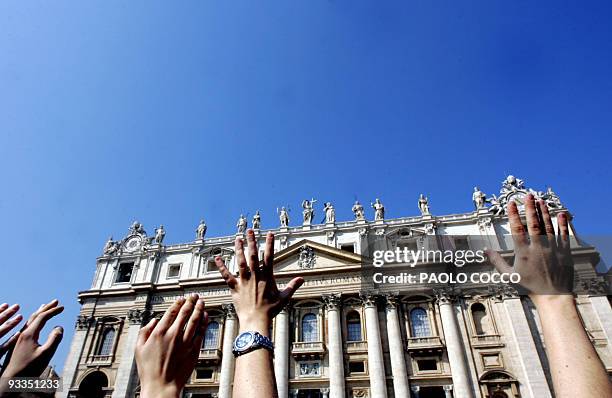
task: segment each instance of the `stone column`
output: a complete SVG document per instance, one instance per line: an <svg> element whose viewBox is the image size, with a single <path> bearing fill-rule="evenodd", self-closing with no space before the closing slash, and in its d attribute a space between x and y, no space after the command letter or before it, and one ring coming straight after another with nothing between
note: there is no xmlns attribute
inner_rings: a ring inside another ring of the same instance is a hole
<svg viewBox="0 0 612 398"><path fill-rule="evenodd" d="M410 388L412 392L413 396L413 398L420 398L420 386L411 386Z"/></svg>
<svg viewBox="0 0 612 398"><path fill-rule="evenodd" d="M391 368L393 377L393 385L395 397L409 397L409 385L404 352L404 347L402 338L397 306L397 297L393 295L386 295L387 330L391 364Z"/></svg>
<svg viewBox="0 0 612 398"><path fill-rule="evenodd" d="M274 354L274 363L277 388L279 397L288 397L289 363L289 313L290 311L286 305L276 317L275 325Z"/></svg>
<svg viewBox="0 0 612 398"><path fill-rule="evenodd" d="M134 386L134 381L136 374L135 351L137 341L140 330L145 317L145 312L140 309L129 309L127 315L127 321L129 325L121 354L121 359L115 380L114 389L112 395L113 398L122 398L126 397L131 393L130 389Z"/></svg>
<svg viewBox="0 0 612 398"><path fill-rule="evenodd" d="M329 388L321 388L320 390L322 397L323 398L328 398L329 396ZM280 398L280 395L279 396Z"/></svg>
<svg viewBox="0 0 612 398"><path fill-rule="evenodd" d="M378 318L377 300L377 296L369 294L362 294L361 296L365 309L365 315L368 351L368 365L370 380L370 384L371 398L387 398L386 380L382 347Z"/></svg>
<svg viewBox="0 0 612 398"><path fill-rule="evenodd" d="M453 385L444 385L443 387L445 395L445 398L453 398L452 389L453 389Z"/></svg>
<svg viewBox="0 0 612 398"><path fill-rule="evenodd" d="M524 375L524 380L521 381L521 395L527 398L551 398L551 393L529 325L520 297L516 294L507 291L503 297L504 307L508 316L511 336L516 346L521 369Z"/></svg>
<svg viewBox="0 0 612 398"><path fill-rule="evenodd" d="M232 394L234 372L235 368L235 358L232 351L233 342L235 338L237 330L237 320L235 310L233 304L225 304L222 306L226 316L224 326L222 356L220 380L219 385L219 398L231 398Z"/></svg>
<svg viewBox="0 0 612 398"><path fill-rule="evenodd" d="M345 387L344 360L341 323L340 318L341 294L331 294L322 296L327 309L328 327L328 341L329 363L329 398L345 398Z"/></svg>
<svg viewBox="0 0 612 398"><path fill-rule="evenodd" d="M78 366L83 353L84 346L88 331L94 321L93 317L83 315L79 315L75 324L76 329L71 343L71 347L63 369L62 380L62 390L55 395L59 398L64 398L69 397L69 391L76 376Z"/></svg>
<svg viewBox="0 0 612 398"><path fill-rule="evenodd" d="M457 397L466 398L474 398L474 394L470 384L469 371L464 353L464 349L452 302L453 297L449 291L444 289L436 290L435 291L440 311L447 352L451 369L452 379Z"/></svg>

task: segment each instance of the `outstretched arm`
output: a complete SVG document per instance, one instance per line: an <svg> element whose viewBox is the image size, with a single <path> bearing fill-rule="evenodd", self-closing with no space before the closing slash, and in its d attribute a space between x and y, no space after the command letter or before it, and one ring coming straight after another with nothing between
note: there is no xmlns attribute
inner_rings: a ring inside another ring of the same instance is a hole
<svg viewBox="0 0 612 398"><path fill-rule="evenodd" d="M263 261L261 265L258 258L258 250L253 231L247 230L248 262L244 252L243 239L238 237L235 242L236 259L239 269L238 279L229 272L220 256L216 258L216 264L222 276L230 288L232 298L240 325L240 332L253 331L269 337L269 331L272 320L287 303L294 293L303 284L303 279L299 277L291 280L283 291L279 291L273 275L274 237L272 233L267 234ZM266 349L258 349L237 357L236 364L233 394L234 398L253 397L278 397L275 381L272 353Z"/></svg>
<svg viewBox="0 0 612 398"><path fill-rule="evenodd" d="M538 311L542 326L555 392L557 398L571 398L612 397L612 386L607 373L588 337L581 322L571 289L573 274L573 263L570 251L568 217L564 212L558 215L558 234L556 234L545 201L539 200L536 204L533 195L527 195L525 206L527 234L518 213L516 204L512 202L508 206L508 213L515 249L515 260L512 268L496 251L487 251L490 260L500 272L518 272L521 276L521 284L531 292L530 296Z"/></svg>

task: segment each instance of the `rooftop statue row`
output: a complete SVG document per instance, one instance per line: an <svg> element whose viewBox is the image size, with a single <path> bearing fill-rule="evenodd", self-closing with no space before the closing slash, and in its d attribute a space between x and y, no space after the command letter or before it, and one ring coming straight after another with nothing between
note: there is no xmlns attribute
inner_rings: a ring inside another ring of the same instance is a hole
<svg viewBox="0 0 612 398"><path fill-rule="evenodd" d="M493 194L489 196L475 186L472 195L472 200L477 212L486 212L496 215L505 215L508 203L515 201L521 210L527 193L532 193L537 199L544 199L550 209L559 209L563 208L559 198L549 186L545 192L525 188L524 181L513 176L509 175L502 183L499 196ZM148 237L141 223L135 221L130 227L127 237L120 241L114 241L111 235L106 243L103 250L104 255L112 255L117 253L134 251L154 244L162 245L166 232L162 224L156 229L154 237ZM315 217L314 203L318 202L315 198L302 200L302 225L307 227L313 224ZM331 224L336 223L335 209L331 202L325 202L323 206L324 216L320 223ZM382 222L385 218L385 207L378 197L370 206L374 211L374 221ZM428 197L421 193L416 204L422 217L431 217ZM280 224L280 228L288 228L290 221L289 215L290 209L288 205L276 209ZM351 209L356 222L366 222L364 207L359 201L355 201ZM248 227L247 217L241 213L236 225L238 234L244 234ZM201 220L196 229L195 239L200 241L204 239L207 229L205 221ZM252 229L261 229L261 215L258 209L252 218Z"/></svg>

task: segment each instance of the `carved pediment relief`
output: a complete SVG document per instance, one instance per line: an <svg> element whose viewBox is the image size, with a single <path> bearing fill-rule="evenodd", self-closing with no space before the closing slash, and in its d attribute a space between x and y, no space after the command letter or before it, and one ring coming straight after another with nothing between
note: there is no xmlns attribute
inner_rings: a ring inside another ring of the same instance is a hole
<svg viewBox="0 0 612 398"><path fill-rule="evenodd" d="M312 270L327 269L351 265L357 265L361 264L361 255L349 252L304 239L293 245L276 253L275 256L275 272L284 271L305 271Z"/></svg>

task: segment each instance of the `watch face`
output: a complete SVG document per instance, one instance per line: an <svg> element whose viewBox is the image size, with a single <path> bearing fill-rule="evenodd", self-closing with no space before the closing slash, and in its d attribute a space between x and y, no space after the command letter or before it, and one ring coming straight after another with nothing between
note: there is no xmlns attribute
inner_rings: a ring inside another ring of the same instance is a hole
<svg viewBox="0 0 612 398"><path fill-rule="evenodd" d="M235 344L237 349L240 350L244 349L250 346L254 340L254 334L249 332L245 332L243 333L237 337Z"/></svg>

